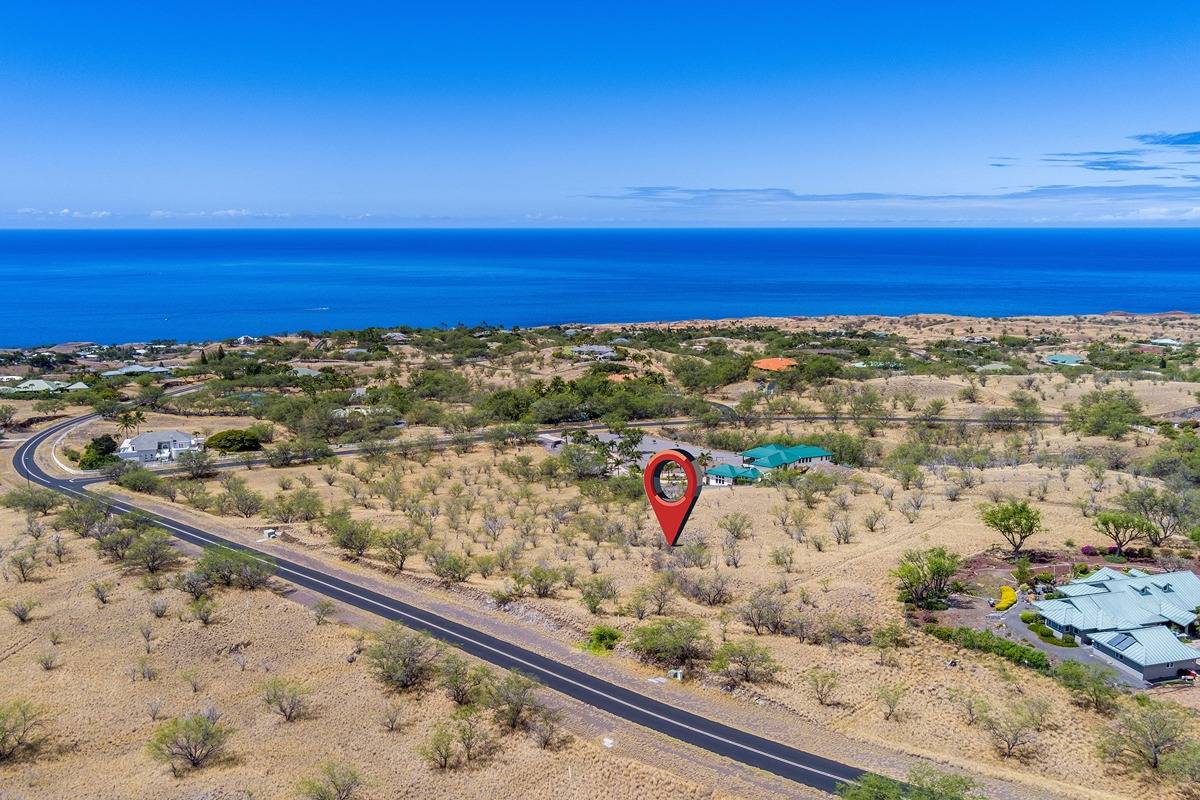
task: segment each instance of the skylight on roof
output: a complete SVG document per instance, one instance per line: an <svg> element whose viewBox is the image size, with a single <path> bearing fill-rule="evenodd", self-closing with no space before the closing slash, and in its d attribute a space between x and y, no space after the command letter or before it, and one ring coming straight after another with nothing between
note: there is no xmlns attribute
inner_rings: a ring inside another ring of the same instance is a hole
<svg viewBox="0 0 1200 800"><path fill-rule="evenodd" d="M1133 644L1137 642L1132 636L1123 633L1109 642L1109 646L1118 651L1123 652L1129 648Z"/></svg>

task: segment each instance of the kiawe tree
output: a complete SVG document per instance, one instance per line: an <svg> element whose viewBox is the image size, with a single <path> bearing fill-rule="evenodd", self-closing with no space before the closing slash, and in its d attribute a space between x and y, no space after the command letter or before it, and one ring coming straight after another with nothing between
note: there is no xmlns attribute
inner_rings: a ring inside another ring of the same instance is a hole
<svg viewBox="0 0 1200 800"><path fill-rule="evenodd" d="M1043 530L1041 512L1023 500L1010 499L984 508L981 512L981 518L985 525L999 533L1009 544L1012 556L1017 556L1025 542L1030 538Z"/></svg>
<svg viewBox="0 0 1200 800"><path fill-rule="evenodd" d="M950 581L961 565L961 557L948 551L943 547L936 547L928 550L911 550L904 553L899 564L892 572L893 577L897 578L899 591L902 599L921 608L935 608L944 607Z"/></svg>
<svg viewBox="0 0 1200 800"><path fill-rule="evenodd" d="M1117 555L1124 555L1124 548L1135 542L1147 537L1155 530L1154 525L1144 518L1125 511L1102 511L1097 514L1093 524L1094 530L1114 542Z"/></svg>
<svg viewBox="0 0 1200 800"><path fill-rule="evenodd" d="M1153 529L1147 530L1147 537L1151 545L1160 546L1174 535L1182 533L1187 525L1200 516L1200 511L1193 493L1181 495L1166 489L1160 490L1153 487L1144 487L1125 492L1115 499L1122 510L1140 517L1152 523Z"/></svg>

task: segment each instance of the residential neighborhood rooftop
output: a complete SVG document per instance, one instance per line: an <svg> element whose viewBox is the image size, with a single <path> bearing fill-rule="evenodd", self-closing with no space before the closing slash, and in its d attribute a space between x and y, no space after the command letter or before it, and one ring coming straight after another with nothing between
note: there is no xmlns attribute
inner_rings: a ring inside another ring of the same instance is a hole
<svg viewBox="0 0 1200 800"><path fill-rule="evenodd" d="M1056 365L1071 366L1081 364L1084 360L1082 356L1070 354L1063 354L1059 353L1047 355L1043 358L1043 362L1050 365Z"/></svg>
<svg viewBox="0 0 1200 800"><path fill-rule="evenodd" d="M787 447L775 444L770 444L750 449L742 453L742 458L752 466L762 468L775 468L814 461L827 461L832 459L832 453L822 448L808 445L799 445Z"/></svg>
<svg viewBox="0 0 1200 800"><path fill-rule="evenodd" d="M106 371L100 373L102 377L114 377L126 375L141 374L171 374L171 369L163 366L151 366L136 364L133 364Z"/></svg>
<svg viewBox="0 0 1200 800"><path fill-rule="evenodd" d="M759 359L752 362L752 366L757 369L765 371L785 371L796 366L797 362L793 359L780 357L774 357Z"/></svg>

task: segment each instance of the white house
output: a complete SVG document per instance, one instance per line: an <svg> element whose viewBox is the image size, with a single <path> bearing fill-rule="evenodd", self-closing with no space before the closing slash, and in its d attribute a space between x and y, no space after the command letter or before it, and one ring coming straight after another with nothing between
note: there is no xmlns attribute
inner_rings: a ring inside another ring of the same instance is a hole
<svg viewBox="0 0 1200 800"><path fill-rule="evenodd" d="M577 356L598 360L611 360L618 359L619 355L613 348L602 345L594 345L589 344L571 347L570 352Z"/></svg>
<svg viewBox="0 0 1200 800"><path fill-rule="evenodd" d="M177 430L161 431L143 433L124 440L115 454L122 459L144 463L175 461L180 453L203 450L202 439Z"/></svg>
<svg viewBox="0 0 1200 800"><path fill-rule="evenodd" d="M30 379L21 383L13 389L14 392L23 393L46 392L57 392L68 388L68 382L40 379Z"/></svg>
<svg viewBox="0 0 1200 800"><path fill-rule="evenodd" d="M164 375L168 376L172 374L172 369L162 366L148 366L137 364L131 364L116 369L104 371L99 374L103 377L116 377L128 375L136 375L145 374Z"/></svg>

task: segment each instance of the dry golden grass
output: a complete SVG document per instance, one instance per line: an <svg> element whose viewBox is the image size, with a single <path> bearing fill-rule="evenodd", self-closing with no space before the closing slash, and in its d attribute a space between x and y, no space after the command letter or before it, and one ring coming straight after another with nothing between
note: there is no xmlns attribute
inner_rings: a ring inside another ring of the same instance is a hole
<svg viewBox="0 0 1200 800"><path fill-rule="evenodd" d="M317 625L309 609L265 591L219 593L217 621L205 627L187 615L183 594L170 589L155 594L139 587L139 579L99 560L87 542L72 539L66 563L42 568L31 583L3 583L3 597L36 599L34 619L21 626L6 612L0 622L0 699L28 698L50 712L49 738L37 757L0 765L0 784L11 797L58 798L295 797L296 783L327 759L356 765L368 780L360 797L617 798L710 798L710 790L604 750L596 743L575 738L554 751L541 750L521 733L502 737L496 756L475 767L442 773L429 768L418 752L437 722L449 719L454 708L442 692L433 689L388 699L362 659L349 663L356 631L338 624ZM147 755L144 745L163 718L199 711L212 703L235 730L223 761L177 778ZM262 704L262 684L272 677L295 678L311 689L312 713L289 724ZM24 521L11 511L0 510L0 545L26 544ZM117 583L110 602L99 606L88 586L99 579ZM386 732L381 716L390 701L401 705L402 729ZM158 671L155 680L131 679L127 672L145 659ZM154 619L147 606L155 595L170 601L166 617ZM49 650L57 653L61 664L48 672L37 661ZM146 654L140 626L152 629L151 652ZM198 692L182 677L187 672L198 678ZM149 705L158 704L160 721L150 719Z"/></svg>
<svg viewBox="0 0 1200 800"><path fill-rule="evenodd" d="M760 637L783 667L776 683L742 693L770 710L868 742L1074 797L1168 797L1171 790L1104 765L1095 746L1106 721L1072 705L1062 688L1048 679L981 654L963 653L915 632L895 665L881 666L876 651L861 645L817 646L789 637ZM787 602L818 622L827 615L861 618L868 627L900 619L901 610L889 572L906 549L944 546L966 557L982 552L999 541L979 520L977 507L995 493L1034 498L1048 529L1029 546L1059 553L1065 566L1084 544L1104 545L1075 504L1093 494L1101 504L1131 480L1112 472L1100 488L1081 466L1066 473L1029 465L982 470L980 483L952 502L945 493L948 475L930 475L924 489L902 489L889 476L862 473L864 480L880 488L845 493L845 507L832 516L849 520L856 534L847 545L833 542L830 498L822 498L809 513L805 541L795 541L774 521L774 509L796 500L770 487L704 490L683 542L705 541L737 600L720 609L676 597L673 611L700 617L713 638L750 636L735 610L752 590L787 580ZM415 760L415 744L406 737L362 736L362 721L376 715L380 693L358 667L345 664L348 636L333 627L317 628L301 608L267 595L234 595L222 601L261 651L273 654L275 674L304 674L330 715L329 736L317 721L304 722L310 734L291 744L238 675L219 681L229 667L218 655L222 625L206 631L174 621L162 637L164 673L197 663L210 672L246 737L228 774L276 776L261 785L269 796L290 787L315 741L346 760L380 761L383 776L401 774L424 793L511 794L529 782L536 796L625 792L643 780L685 795L696 790L671 776L648 772L579 743L562 760L544 761L528 744L506 747L501 766L462 776L433 776ZM338 465L235 471L267 497L310 483L327 508L345 505L355 517L389 529L414 524L372 488L393 475L419 506L439 508L432 535L452 550L483 556L523 540L522 563L572 568L581 580L593 572L612 578L624 600L653 577L659 533L642 503L593 503L567 485L519 484L501 473L496 461L525 455L535 464L547 456L536 447L497 456L480 446L468 454L442 453L425 465L390 457L379 463L347 457ZM924 315L904 318L828 318L748 321L800 330L861 326L904 334L915 345L951 336L1062 333L1072 342L1051 349L1073 353L1109 336L1195 338L1197 318L1032 318L989 320ZM139 648L132 597L141 593L125 580L114 605L96 615L80 577L60 588L65 618L77 615L80 640L91 641L107 667L86 680L89 699ZM954 692L968 692L998 707L1017 699L1040 698L1049 703L1047 722L1027 760L1002 759L978 725L967 725ZM599 620L582 608L576 588L564 588L552 599L525 598L510 607L511 622L568 642L579 642L598 620L628 630L639 623L610 601ZM982 382L977 403L961 398L966 379L904 376L872 380L887 398L903 391L947 402L946 416L976 416L1003 403L1024 378L992 375ZM266 525L286 533L274 546L345 564L318 524L280 524L265 517L219 519L192 508L187 514L255 536ZM464 367L472 381L493 385L555 375L570 379L586 369L543 352ZM1009 447L1023 456L1114 444L1043 427L1036 435L979 434L997 452ZM1139 381L1109 384L1134 391L1152 415L1195 405L1197 385ZM1089 376L1075 381L1040 372L1032 387L1046 412L1056 413L1097 385ZM749 515L752 534L739 543L739 566L726 565L720 519L733 511ZM819 705L803 677L814 666L831 667L840 677L836 706ZM478 606L506 583L502 574L475 576L449 597ZM122 771L147 764L139 749L149 729L144 725L118 735ZM114 709L95 715L104 724L118 717L117 708L140 702L144 683L114 682ZM430 588L436 580L419 554L396 579L411 588ZM897 717L884 721L877 694L881 685L906 688ZM1118 444L1133 456L1145 455L1160 441L1155 434L1136 434ZM440 698L426 698L414 707L415 729L445 711ZM779 422L756 432L810 433L830 426ZM198 419L157 415L144 426L194 428ZM904 439L907 430L891 426L874 437L885 452ZM910 523L897 509L917 492L925 497L922 512ZM787 574L772 563L771 552L790 547L796 563ZM249 424L249 419L199 418L212 431ZM1200 689L1171 691L1171 699L1200 708ZM104 753L90 745L78 768L94 772ZM749 383L723 389L715 398L731 402L755 386ZM565 769L575 782L584 771L590 776L578 791L555 784ZM662 372L671 355L654 352L641 368ZM505 521L495 540L483 533L485 514ZM389 576L381 564L369 558L349 568ZM574 507L573 521L552 525L552 509ZM870 511L882 512L883 524L873 533L862 522ZM291 769L270 768L263 740ZM182 707L189 698L177 686L162 696ZM130 606L132 615L112 628L104 621ZM810 394L794 399L815 412L821 407ZM624 535L627 545L598 534L605 527ZM408 374L411 362L391 366L394 375ZM73 438L81 442L103 428L98 426ZM155 786L173 786L159 769ZM369 378L368 368L354 364L355 373Z"/></svg>
<svg viewBox="0 0 1200 800"><path fill-rule="evenodd" d="M778 682L750 693L791 714L848 735L998 777L1046 783L1067 794L1099 797L1132 796L1145 789L1138 778L1104 767L1095 749L1105 721L1071 705L1065 692L1052 681L978 654L960 652L915 633L912 647L901 651L897 666L881 666L873 649L848 643L832 649L778 636L760 637L783 666ZM706 619L711 636L745 637L752 632L735 617L741 601L754 590L787 579L788 601L817 623L827 615L861 618L868 627L901 618L890 570L905 550L942 545L964 556L987 550L999 539L979 521L978 508L993 492L1025 497L1045 484L1046 499L1034 501L1044 514L1047 531L1028 545L1064 553L1063 570L1082 544L1104 545L1074 504L1095 491L1095 480L1079 467L1067 473L1026 465L983 470L980 483L952 502L943 494L947 481L932 475L923 489L902 490L891 477L863 475L881 489L844 490L846 509L836 513L849 519L856 533L850 544L836 545L824 514L835 502L822 498L810 512L806 541L798 544L773 521L773 510L788 502L782 490L764 487L704 490L683 541L705 541L737 600L724 608L712 608L676 597L673 610ZM324 483L330 466L238 470L236 474L267 496L279 493L281 477L297 488L305 475L328 508L346 504L355 518L368 519L385 528L410 525L404 510L392 511L369 487L395 470L407 492L441 508L434 535L453 550L479 555L495 552L519 539L517 520L532 514L536 536L526 536L522 563L572 567L582 581L593 569L614 579L623 599L651 578L659 534L641 504L592 504L571 487L548 488L535 482L523 493L497 470L495 454L480 448L468 454L442 453L425 466L391 459L384 465L346 458L334 472L334 485ZM979 726L967 725L952 693L967 691L997 707L1025 697L1045 698L1051 705L1047 724L1028 760L1002 759ZM547 599L526 598L512 608L512 619L569 641L580 641L598 620L627 630L639 623L610 602L599 620L582 608L577 590L568 588ZM317 524L276 524L263 517L244 520L223 517L214 521L253 532L267 524L287 532L279 546L337 562L343 558ZM720 519L735 511L752 519L752 534L741 542L739 567L724 565ZM817 703L803 676L815 665L829 666L841 676L840 704L830 708ZM590 542L586 533L601 521L616 523L642 544L629 547ZM884 722L876 695L880 686L894 684L908 688L898 719ZM455 596L470 604L505 584L499 573L486 580L475 574ZM547 512L566 503L579 503L580 515L564 526L574 537L550 534ZM456 485L475 499L472 510L452 523L445 510ZM408 585L432 585L435 580L425 559L414 555L406 567ZM897 511L905 497L923 493L926 506L911 524ZM485 512L506 520L495 543L481 533ZM772 564L771 551L790 547L796 560L788 574ZM1097 496L1103 502L1129 480L1109 472ZM881 510L885 523L874 533L861 523L869 510ZM536 462L546 455L536 447L521 452ZM382 565L369 559L356 566L385 572ZM1053 446L1061 434L1049 433L1041 446ZM1188 690L1181 698L1193 703L1198 690ZM890 509L884 495L888 488L894 493ZM346 489L357 486L358 500ZM945 666L956 657L961 667Z"/></svg>

